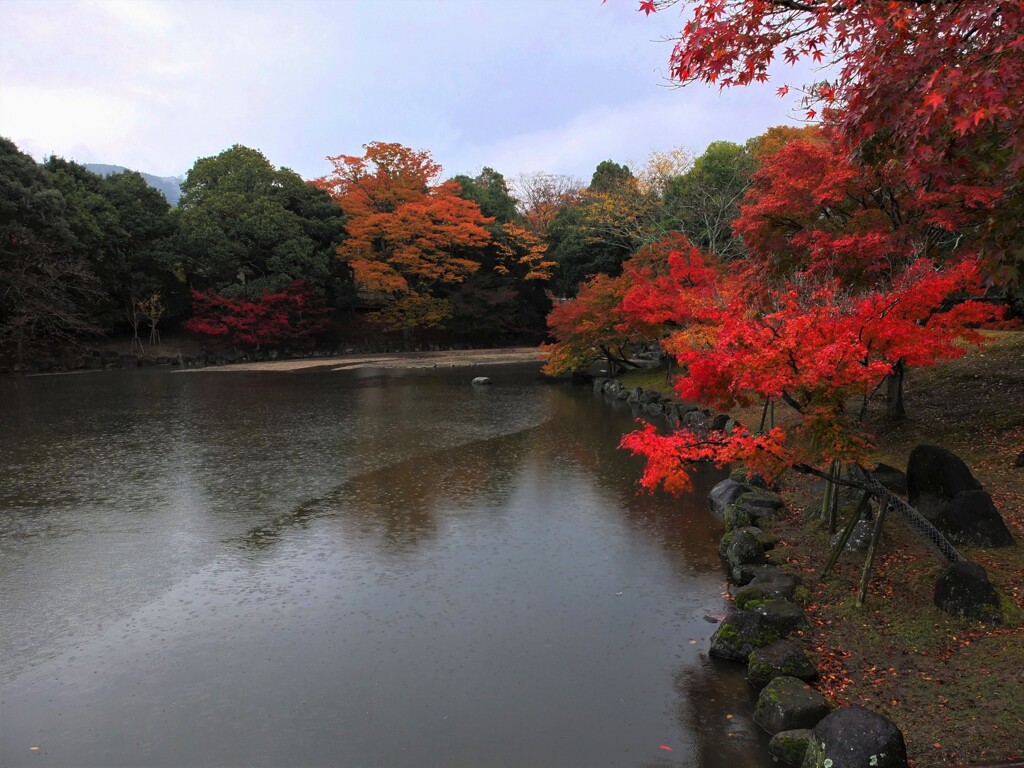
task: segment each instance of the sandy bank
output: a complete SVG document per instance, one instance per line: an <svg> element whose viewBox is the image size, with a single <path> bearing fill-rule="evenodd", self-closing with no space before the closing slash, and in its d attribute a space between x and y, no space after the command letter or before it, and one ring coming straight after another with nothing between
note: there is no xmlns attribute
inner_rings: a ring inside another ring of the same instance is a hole
<svg viewBox="0 0 1024 768"><path fill-rule="evenodd" d="M545 355L538 347L517 347L513 348L420 352L387 353L358 355L350 355L327 358L295 359L243 363L219 366L186 369L181 372L218 372L265 371L287 372L316 371L341 371L360 368L418 368L474 366L541 361Z"/></svg>

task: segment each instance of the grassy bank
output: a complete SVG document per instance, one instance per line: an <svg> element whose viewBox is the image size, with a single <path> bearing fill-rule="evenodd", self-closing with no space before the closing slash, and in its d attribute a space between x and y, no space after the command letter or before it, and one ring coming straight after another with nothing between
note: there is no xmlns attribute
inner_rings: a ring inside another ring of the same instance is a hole
<svg viewBox="0 0 1024 768"><path fill-rule="evenodd" d="M888 425L880 417L881 407L873 409L877 439L873 458L903 469L912 447L925 442L945 447L962 457L993 498L1019 545L1002 549L961 548L962 555L983 565L1002 596L1004 622L998 627L953 618L932 605L932 591L942 563L892 517L887 518L884 542L864 608L855 607L855 597L863 562L863 554L844 554L833 574L824 583L816 577L829 551L828 533L816 519L821 499L821 484L794 474L783 479L783 492L789 503L786 515L773 523L772 532L780 541L770 558L803 573L803 598L811 627L802 636L823 677L817 686L837 705L860 704L889 716L903 729L913 765L920 768L1014 760L1024 757L1024 472L1013 461L1024 449L1024 333L992 333L987 347L935 368L910 371L906 384L907 419ZM668 391L662 370L627 374L624 384ZM751 422L760 414L738 414ZM850 513L853 501L847 499L844 512Z"/></svg>

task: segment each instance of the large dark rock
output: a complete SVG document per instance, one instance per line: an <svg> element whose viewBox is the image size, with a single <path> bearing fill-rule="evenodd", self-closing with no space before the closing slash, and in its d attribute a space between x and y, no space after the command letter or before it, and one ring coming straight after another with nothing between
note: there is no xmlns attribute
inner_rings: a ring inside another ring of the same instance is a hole
<svg viewBox="0 0 1024 768"><path fill-rule="evenodd" d="M709 654L715 657L747 663L751 652L756 648L768 645L780 638L780 634L774 629L768 626L762 617L752 612L732 608L712 635Z"/></svg>
<svg viewBox="0 0 1024 768"><path fill-rule="evenodd" d="M979 564L967 561L960 561L948 567L940 576L936 584L934 594L934 604L949 613L990 623L999 623L1002 619L998 596L988 578L984 568Z"/></svg>
<svg viewBox="0 0 1024 768"><path fill-rule="evenodd" d="M996 547L1011 546L1015 543L1014 539L993 503L990 495L985 490L971 490L958 492L943 509L934 517L933 521L937 528L955 543L967 546Z"/></svg>
<svg viewBox="0 0 1024 768"><path fill-rule="evenodd" d="M766 490L756 489L737 498L734 503L738 505L751 509L776 511L783 508L785 504L784 500L779 495Z"/></svg>
<svg viewBox="0 0 1024 768"><path fill-rule="evenodd" d="M750 487L743 483L730 479L725 479L715 485L709 493L707 501L709 510L717 518L722 519L725 508L742 495L751 491Z"/></svg>
<svg viewBox="0 0 1024 768"><path fill-rule="evenodd" d="M766 564L746 564L730 569L728 576L732 583L740 586L748 584L759 577L782 573L782 569L778 566L765 563Z"/></svg>
<svg viewBox="0 0 1024 768"><path fill-rule="evenodd" d="M792 600L798 583L796 577L775 567L775 568L755 577L746 584L733 591L734 602L739 608L745 608L749 605L771 599L777 599Z"/></svg>
<svg viewBox="0 0 1024 768"><path fill-rule="evenodd" d="M765 558L763 546L757 538L746 530L732 532L731 541L726 548L725 558L730 568L736 568L743 565L763 563Z"/></svg>
<svg viewBox="0 0 1024 768"><path fill-rule="evenodd" d="M852 706L836 710L822 719L813 729L813 736L805 755L801 768L907 768L908 764L903 734L889 718L857 706Z"/></svg>
<svg viewBox="0 0 1024 768"><path fill-rule="evenodd" d="M754 721L771 734L794 729L812 728L832 710L824 696L799 679L792 677L777 677L767 684L762 690L758 698L753 717Z"/></svg>
<svg viewBox="0 0 1024 768"><path fill-rule="evenodd" d="M907 495L907 475L899 469L883 463L878 463L870 472L871 476L883 486L894 493L903 496Z"/></svg>
<svg viewBox="0 0 1024 768"><path fill-rule="evenodd" d="M750 653L748 663L748 681L757 689L763 688L773 679L784 676L794 677L809 682L818 678L818 672L800 645L790 640L783 639L764 647L755 649Z"/></svg>
<svg viewBox="0 0 1024 768"><path fill-rule="evenodd" d="M930 519L940 512L952 498L962 491L979 490L983 487L974 477L964 462L951 452L941 447L928 445L919 445L913 449L908 460L907 477L908 501L924 515Z"/></svg>
<svg viewBox="0 0 1024 768"><path fill-rule="evenodd" d="M663 398L659 392L655 390L647 390L642 392L641 396L639 398L639 402L646 405L647 404L659 403Z"/></svg>
<svg viewBox="0 0 1024 768"><path fill-rule="evenodd" d="M802 609L794 603L783 599L770 599L765 601L748 605L747 609L762 617L766 625L774 629L780 634L786 634L806 626L806 618Z"/></svg>
<svg viewBox="0 0 1024 768"><path fill-rule="evenodd" d="M724 431L731 420L728 414L718 414L710 421L709 429L716 431Z"/></svg>
<svg viewBox="0 0 1024 768"><path fill-rule="evenodd" d="M777 733L769 741L768 749L772 757L786 765L800 767L813 736L813 731L809 729L795 729Z"/></svg>
<svg viewBox="0 0 1024 768"><path fill-rule="evenodd" d="M741 533L748 534L756 539L765 551L772 549L775 545L775 538L760 528L753 526L746 526L746 527L729 530L723 535L719 545L719 554L722 559L726 560L729 546L733 543L737 534Z"/></svg>

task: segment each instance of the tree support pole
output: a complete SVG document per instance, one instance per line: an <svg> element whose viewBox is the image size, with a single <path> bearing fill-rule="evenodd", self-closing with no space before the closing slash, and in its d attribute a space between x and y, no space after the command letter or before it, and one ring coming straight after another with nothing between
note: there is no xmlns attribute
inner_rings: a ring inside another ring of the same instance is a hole
<svg viewBox="0 0 1024 768"><path fill-rule="evenodd" d="M888 505L883 503L876 519L863 571L859 590L856 602L857 607L863 607L865 599L876 551L878 547L881 536L883 524Z"/></svg>
<svg viewBox="0 0 1024 768"><path fill-rule="evenodd" d="M871 496L870 492L865 491L862 495L855 512L846 526L837 545L833 550L828 560L822 569L819 575L819 580L823 581L835 565L844 549L855 527L867 509Z"/></svg>

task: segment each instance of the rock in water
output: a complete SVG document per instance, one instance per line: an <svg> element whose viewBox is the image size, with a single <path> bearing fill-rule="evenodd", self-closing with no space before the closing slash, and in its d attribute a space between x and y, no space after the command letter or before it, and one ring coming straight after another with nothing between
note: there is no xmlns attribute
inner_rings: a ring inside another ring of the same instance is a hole
<svg viewBox="0 0 1024 768"><path fill-rule="evenodd" d="M753 719L770 734L775 734L781 731L806 728L812 728L831 711L830 705L821 694L797 678L783 676L775 678L762 689L755 707Z"/></svg>
<svg viewBox="0 0 1024 768"><path fill-rule="evenodd" d="M479 376L481 377L475 377L471 382L472 385L480 386L485 385L491 385L492 381L487 377Z"/></svg>
<svg viewBox="0 0 1024 768"><path fill-rule="evenodd" d="M721 519L726 506L732 503L743 494L750 492L751 488L745 484L731 479L725 479L714 486L708 497L708 508L714 516Z"/></svg>

